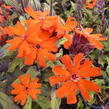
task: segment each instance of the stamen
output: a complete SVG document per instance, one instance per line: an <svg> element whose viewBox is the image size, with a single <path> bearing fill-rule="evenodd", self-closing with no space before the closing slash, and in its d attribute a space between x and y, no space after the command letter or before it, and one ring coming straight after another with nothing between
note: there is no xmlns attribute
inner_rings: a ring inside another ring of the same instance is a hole
<svg viewBox="0 0 109 109"><path fill-rule="evenodd" d="M24 35L22 35L22 38L25 39L27 37Z"/></svg>
<svg viewBox="0 0 109 109"><path fill-rule="evenodd" d="M75 82L77 82L79 79L80 78L79 75L75 74L74 73L71 77L71 80Z"/></svg>
<svg viewBox="0 0 109 109"><path fill-rule="evenodd" d="M37 50L38 49L41 47L38 43L36 46Z"/></svg>
<svg viewBox="0 0 109 109"><path fill-rule="evenodd" d="M44 17L40 17L41 20L44 20L46 18Z"/></svg>

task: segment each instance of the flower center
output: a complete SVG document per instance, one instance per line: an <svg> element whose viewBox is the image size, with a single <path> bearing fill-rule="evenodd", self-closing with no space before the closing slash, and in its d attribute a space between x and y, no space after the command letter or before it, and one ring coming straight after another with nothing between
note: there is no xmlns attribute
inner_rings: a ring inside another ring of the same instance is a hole
<svg viewBox="0 0 109 109"><path fill-rule="evenodd" d="M75 74L74 73L71 77L71 80L75 82L77 82L79 79L80 78L79 75Z"/></svg>
<svg viewBox="0 0 109 109"><path fill-rule="evenodd" d="M37 50L38 49L41 47L38 43L36 46Z"/></svg>
<svg viewBox="0 0 109 109"><path fill-rule="evenodd" d="M28 87L25 87L25 90L28 90Z"/></svg>
<svg viewBox="0 0 109 109"><path fill-rule="evenodd" d="M25 41L26 37L25 35L24 35L22 35L22 39L24 39Z"/></svg>
<svg viewBox="0 0 109 109"><path fill-rule="evenodd" d="M41 20L44 20L46 18L44 17L40 17Z"/></svg>

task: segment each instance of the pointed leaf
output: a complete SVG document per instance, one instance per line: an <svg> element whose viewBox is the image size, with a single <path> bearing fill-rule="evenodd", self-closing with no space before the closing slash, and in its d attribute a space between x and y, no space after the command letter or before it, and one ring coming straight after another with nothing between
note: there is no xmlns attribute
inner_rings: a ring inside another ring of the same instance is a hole
<svg viewBox="0 0 109 109"><path fill-rule="evenodd" d="M32 109L32 98L28 96L27 101L23 108L24 109Z"/></svg>
<svg viewBox="0 0 109 109"><path fill-rule="evenodd" d="M54 92L55 91L51 92L51 109L61 109L59 108L61 103L61 99L59 99L56 97L56 93Z"/></svg>
<svg viewBox="0 0 109 109"><path fill-rule="evenodd" d="M11 98L7 96L7 95L2 92L0 92L0 104L2 105L3 109L19 109L14 103L11 99Z"/></svg>

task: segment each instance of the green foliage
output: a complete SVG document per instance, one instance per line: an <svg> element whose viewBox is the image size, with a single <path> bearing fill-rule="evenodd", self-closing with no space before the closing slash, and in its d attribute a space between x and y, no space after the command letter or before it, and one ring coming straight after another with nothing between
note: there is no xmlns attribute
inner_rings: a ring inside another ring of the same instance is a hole
<svg viewBox="0 0 109 109"><path fill-rule="evenodd" d="M32 98L28 96L27 101L23 108L24 109L32 109Z"/></svg>
<svg viewBox="0 0 109 109"><path fill-rule="evenodd" d="M40 105L42 109L49 109L51 107L50 104L50 100L46 100L49 99L43 96L38 96L38 100L36 101L38 105L39 104Z"/></svg>
<svg viewBox="0 0 109 109"><path fill-rule="evenodd" d="M61 103L62 105L62 100L58 99L54 90L54 88L52 92L52 89L49 83L49 77L53 75L52 71L51 69L56 65L62 65L60 61L56 60L57 61L53 62L47 60L47 67L42 69L36 63L30 66L25 65L23 62L24 59L19 59L15 56L17 56L17 50L13 51L13 52L8 50L9 45L5 43L5 45L0 47L0 61L4 66L5 67L2 71L0 67L0 91L2 90L4 92L0 92L0 104L0 108L7 109L60 109ZM109 38L108 40L103 42L103 45L106 47L102 50L100 50L94 49L90 54L86 55L91 59L95 66L99 67L103 70L102 71L103 76L96 78L90 78L94 81L100 86L101 90L102 91L96 94L92 92L90 92L91 96L91 99L89 103L94 106L101 106L102 104L106 104L109 99L109 88ZM41 95L38 95L38 100L34 101L28 96L27 102L26 103L23 107L15 105L10 95L10 91L11 89L10 85L8 90L6 87L6 84L9 85L14 81L17 81L18 76L25 73L29 73L31 75L32 79L36 77L40 77L40 82L43 84L41 90ZM103 27L103 26L101 18L101 14L97 13L94 12L97 11L96 7L93 9L86 9L84 6L81 10L82 14L81 25L83 25L83 27L90 27L94 29L94 33L98 33L98 32L103 34L103 37L108 36L109 36L109 24L104 30L102 33ZM78 13L76 0L53 0L53 13L62 17L62 22L64 22L68 16L73 16L78 18ZM16 24L17 21L19 21L23 24L25 19L29 18L29 16L25 13L21 4L18 0L3 0L6 4L12 6L14 9L10 17L10 19L7 25L12 25ZM42 9L40 10L50 9L50 0L45 0L45 2L41 3L37 0L21 0L27 5L24 8L31 5L34 9ZM79 95L79 98L75 108L74 108L72 104L72 109L93 109L88 105L86 107L85 103L81 97ZM107 0L107 3L104 9L105 9L105 15L107 23L108 25L109 21L109 9L108 4L109 6L109 0ZM61 47L66 40L64 37L57 42L57 47ZM60 49L56 54L57 60L61 57L64 53L63 49ZM64 109L64 107L61 108Z"/></svg>
<svg viewBox="0 0 109 109"><path fill-rule="evenodd" d="M56 93L52 91L51 94L51 109L59 109L60 108L61 100L56 97Z"/></svg>
<svg viewBox="0 0 109 109"><path fill-rule="evenodd" d="M19 109L13 102L10 97L8 97L5 93L1 92L0 93L0 103L3 108L4 109Z"/></svg>
<svg viewBox="0 0 109 109"><path fill-rule="evenodd" d="M17 58L13 60L10 65L8 71L9 72L11 73L15 71L14 70L16 69L16 67L21 65L21 67L23 67L22 63L23 65L23 59L17 59Z"/></svg>

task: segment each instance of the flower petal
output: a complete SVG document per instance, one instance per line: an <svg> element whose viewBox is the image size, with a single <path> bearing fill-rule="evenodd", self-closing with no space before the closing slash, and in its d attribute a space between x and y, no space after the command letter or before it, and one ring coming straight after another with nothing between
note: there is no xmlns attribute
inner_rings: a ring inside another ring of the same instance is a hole
<svg viewBox="0 0 109 109"><path fill-rule="evenodd" d="M88 80L84 79L83 83L85 87L86 85L87 87L86 86L87 90L90 90L95 92L99 92L100 91L100 87L96 84L95 83Z"/></svg>
<svg viewBox="0 0 109 109"><path fill-rule="evenodd" d="M32 65L36 59L37 54L37 50L33 48L31 48L32 53L28 55L25 56L24 64L25 63L27 65ZM31 57L31 58L30 59L30 57Z"/></svg>
<svg viewBox="0 0 109 109"><path fill-rule="evenodd" d="M19 76L19 79L24 86L27 87L29 86L30 78L30 74L28 73L29 74Z"/></svg>
<svg viewBox="0 0 109 109"><path fill-rule="evenodd" d="M100 50L104 48L104 45L100 42L93 38L88 38L90 42L94 47L99 49Z"/></svg>
<svg viewBox="0 0 109 109"><path fill-rule="evenodd" d="M39 51L37 55L37 62L40 67L45 67L46 65L45 60L43 54Z"/></svg>
<svg viewBox="0 0 109 109"><path fill-rule="evenodd" d="M40 51L41 55L42 53L44 57L45 55L45 59L46 57L47 59L52 61L56 60L56 56L55 55L51 53L46 50L45 51L44 49Z"/></svg>
<svg viewBox="0 0 109 109"><path fill-rule="evenodd" d="M35 89L41 87L41 84L39 83L37 83L39 79L38 78L34 78L36 79L32 80L32 82L30 82L29 87L31 89Z"/></svg>
<svg viewBox="0 0 109 109"><path fill-rule="evenodd" d="M101 75L101 71L99 67L85 67L87 68L82 68L79 70L79 74L83 77L86 78L100 76Z"/></svg>
<svg viewBox="0 0 109 109"><path fill-rule="evenodd" d="M25 56L26 55L30 54L31 53L31 49L29 44L25 39L20 45L18 51L18 58L21 58Z"/></svg>
<svg viewBox="0 0 109 109"><path fill-rule="evenodd" d="M65 56L61 57L61 60L62 62L68 70L70 72L74 71L73 70L72 65L72 61L69 55L64 55Z"/></svg>
<svg viewBox="0 0 109 109"><path fill-rule="evenodd" d="M80 53L74 56L74 67L75 73L79 71L78 70L80 66L80 62L81 62L83 57L83 53Z"/></svg>
<svg viewBox="0 0 109 109"><path fill-rule="evenodd" d="M77 102L76 95L77 88L75 84L72 82L73 83L70 88L67 96L67 104L75 104Z"/></svg>
<svg viewBox="0 0 109 109"><path fill-rule="evenodd" d="M101 38L102 34L91 34L91 37L97 40L99 40L104 41L108 39L107 37L102 37Z"/></svg>
<svg viewBox="0 0 109 109"><path fill-rule="evenodd" d="M39 89L29 89L28 91L28 95L31 96L35 101L37 98L36 94L40 94L41 93Z"/></svg>
<svg viewBox="0 0 109 109"><path fill-rule="evenodd" d="M74 17L68 17L67 22L66 20L65 27L66 31L69 31L67 32L74 30L74 29L77 25L77 22Z"/></svg>
<svg viewBox="0 0 109 109"><path fill-rule="evenodd" d="M90 96L88 91L87 86L84 86L84 82L83 81L85 80L81 79L77 82L78 86L78 87L83 97L86 101L89 101L90 100Z"/></svg>
<svg viewBox="0 0 109 109"><path fill-rule="evenodd" d="M73 41L71 35L67 34L64 35L64 36L67 40L64 44L64 48L69 49L69 48L71 45Z"/></svg>
<svg viewBox="0 0 109 109"><path fill-rule="evenodd" d="M8 49L12 51L19 47L20 44L22 43L23 39L18 37L15 38L7 41L6 42L11 45L10 46Z"/></svg>
<svg viewBox="0 0 109 109"><path fill-rule="evenodd" d="M43 42L42 41L41 47L44 47L42 48L49 50L47 51L51 51L56 52L58 49L55 44L56 44L57 38L55 37L51 38L49 38L49 39Z"/></svg>
<svg viewBox="0 0 109 109"><path fill-rule="evenodd" d="M87 58L83 61L85 62L81 65L80 66L80 70L82 68L91 67L92 66L92 62Z"/></svg>
<svg viewBox="0 0 109 109"><path fill-rule="evenodd" d="M14 99L15 102L20 101L21 101L21 105L24 105L25 104L27 99L27 95L26 91L22 91L21 93L17 95Z"/></svg>
<svg viewBox="0 0 109 109"><path fill-rule="evenodd" d="M74 85L72 81L68 81L63 84L62 85L59 89L57 89L56 93L58 98L62 98L66 96L69 92L69 88L70 89L72 85Z"/></svg>
<svg viewBox="0 0 109 109"><path fill-rule="evenodd" d="M91 28L86 28L83 30L89 33L92 33L93 31L93 29Z"/></svg>
<svg viewBox="0 0 109 109"><path fill-rule="evenodd" d="M60 82L63 82L69 79L70 78L65 77L53 76L49 78L50 83L52 86Z"/></svg>
<svg viewBox="0 0 109 109"><path fill-rule="evenodd" d="M53 71L55 75L66 76L70 76L70 73L64 68L58 65L57 65L51 70Z"/></svg>

